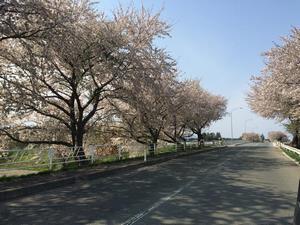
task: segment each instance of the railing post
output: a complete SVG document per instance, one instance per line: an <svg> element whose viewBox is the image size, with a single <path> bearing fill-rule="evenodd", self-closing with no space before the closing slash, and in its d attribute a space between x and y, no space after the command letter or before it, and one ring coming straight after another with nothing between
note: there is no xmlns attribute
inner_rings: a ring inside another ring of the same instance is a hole
<svg viewBox="0 0 300 225"><path fill-rule="evenodd" d="M93 145L89 145L88 148L89 153L91 158L91 164L95 163L94 162L95 154L95 149Z"/></svg>
<svg viewBox="0 0 300 225"><path fill-rule="evenodd" d="M74 155L74 159L72 160L78 160L80 166L81 163L81 160L78 156L78 151L76 143L73 148Z"/></svg>
<svg viewBox="0 0 300 225"><path fill-rule="evenodd" d="M93 165L95 158L95 150L94 146L91 150L91 162Z"/></svg>
<svg viewBox="0 0 300 225"><path fill-rule="evenodd" d="M121 160L122 158L122 149L120 145L117 146L118 152L118 159Z"/></svg>
<svg viewBox="0 0 300 225"><path fill-rule="evenodd" d="M144 162L147 162L147 149L145 147L144 152Z"/></svg>
<svg viewBox="0 0 300 225"><path fill-rule="evenodd" d="M52 148L49 148L48 151L49 165L49 169L52 170L53 166L53 157L54 153Z"/></svg>

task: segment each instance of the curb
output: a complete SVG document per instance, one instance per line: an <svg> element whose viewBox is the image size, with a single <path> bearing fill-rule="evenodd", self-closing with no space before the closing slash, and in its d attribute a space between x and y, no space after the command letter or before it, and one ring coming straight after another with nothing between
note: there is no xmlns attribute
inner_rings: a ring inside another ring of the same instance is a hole
<svg viewBox="0 0 300 225"><path fill-rule="evenodd" d="M5 190L0 190L0 202L6 201L20 197L28 196L52 189L78 183L84 181L107 177L115 174L119 172L123 172L132 170L153 165L162 163L170 160L194 155L208 152L213 151L221 150L227 148L227 146L223 146L225 147L220 147L203 150L192 152L186 152L180 153L176 155L172 155L156 159L151 159L146 162L141 162L136 164L124 166L119 167L102 171L91 172L89 173L67 177L45 182L40 183L25 187L11 189Z"/></svg>

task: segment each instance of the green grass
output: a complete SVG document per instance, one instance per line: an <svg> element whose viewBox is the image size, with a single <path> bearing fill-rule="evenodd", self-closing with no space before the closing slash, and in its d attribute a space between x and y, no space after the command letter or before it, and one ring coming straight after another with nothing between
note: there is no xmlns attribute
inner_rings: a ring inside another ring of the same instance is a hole
<svg viewBox="0 0 300 225"><path fill-rule="evenodd" d="M113 164L130 162L130 161L143 159L143 156L133 157L135 158L129 158L129 154L124 153L121 160L118 159L118 155L104 156L100 158L95 160L92 165L89 160L80 165L76 162L67 163L63 165L64 164L54 164L51 171L48 166L40 167L33 167L33 165L23 165L24 167L27 166L26 169L34 170L39 173L33 174L22 175L16 176L4 176L0 177L0 181L7 181L35 176L40 175L54 173L58 173L64 171L75 171L79 169L92 168L104 164ZM167 154L172 154L176 153L176 145L167 145L160 148L158 148L155 154L154 158ZM199 150L199 146L192 144L194 145L189 145L188 151L192 150ZM11 168L18 169L16 165L5 168ZM209 148L212 146L208 146L201 148L204 149ZM31 155L27 155L28 159L30 159ZM177 148L181 150L181 146ZM183 152L183 146L182 149Z"/></svg>
<svg viewBox="0 0 300 225"><path fill-rule="evenodd" d="M47 164L48 162L48 152L46 151L37 151L39 150L34 148L28 149L15 149L17 148L11 150L6 157L1 157L0 160L0 164L7 163L9 163L4 165L0 165L0 169L22 169L38 171L43 171L47 170L47 165L43 166L40 166L40 164Z"/></svg>
<svg viewBox="0 0 300 225"><path fill-rule="evenodd" d="M161 147L156 150L156 154L159 155L168 153L172 153L177 152L184 151L184 146L183 144L179 144L176 148L176 145L168 145ZM187 145L186 146L186 151L193 150L198 150L202 148L203 149L208 147L212 147L214 145L210 145L199 148L198 144L189 144Z"/></svg>
<svg viewBox="0 0 300 225"><path fill-rule="evenodd" d="M281 148L283 152L284 152L293 159L300 163L300 155L294 152L287 149Z"/></svg>
<svg viewBox="0 0 300 225"><path fill-rule="evenodd" d="M176 146L174 145L168 145L158 148L157 149L155 153L157 155L163 154L166 153L176 152Z"/></svg>

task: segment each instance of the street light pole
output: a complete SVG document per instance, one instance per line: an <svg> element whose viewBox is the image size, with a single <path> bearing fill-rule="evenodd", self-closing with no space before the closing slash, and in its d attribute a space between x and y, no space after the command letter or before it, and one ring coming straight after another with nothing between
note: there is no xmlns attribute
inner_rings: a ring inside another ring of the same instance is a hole
<svg viewBox="0 0 300 225"><path fill-rule="evenodd" d="M231 115L233 115L231 110L230 114L231 120L231 138L233 141L233 116Z"/></svg>
<svg viewBox="0 0 300 225"><path fill-rule="evenodd" d="M232 109L229 113L231 118L231 138L233 141L233 111L240 109L242 109L242 107L240 107Z"/></svg>

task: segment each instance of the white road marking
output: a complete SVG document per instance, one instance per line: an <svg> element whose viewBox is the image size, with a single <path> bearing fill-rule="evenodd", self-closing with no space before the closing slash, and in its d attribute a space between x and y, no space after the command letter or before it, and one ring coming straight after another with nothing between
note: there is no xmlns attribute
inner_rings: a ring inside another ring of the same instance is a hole
<svg viewBox="0 0 300 225"><path fill-rule="evenodd" d="M147 209L135 215L127 220L123 223L120 225L131 225L135 223L160 206L174 197L178 194L183 190L188 187L195 182L195 179L193 179L183 186L175 191L170 195L166 197L162 198ZM223 160L223 162L217 165L213 170L214 171L219 170L217 169L223 168L224 164L230 160L230 158L226 158L228 159ZM202 169L198 172L205 173L212 168L210 168Z"/></svg>
<svg viewBox="0 0 300 225"><path fill-rule="evenodd" d="M142 218L148 214L152 211L159 207L159 206L163 204L174 197L178 194L184 189L190 186L196 180L192 180L180 188L175 191L170 195L166 197L162 198L147 209L137 214L129 219L120 225L131 225L135 223Z"/></svg>

